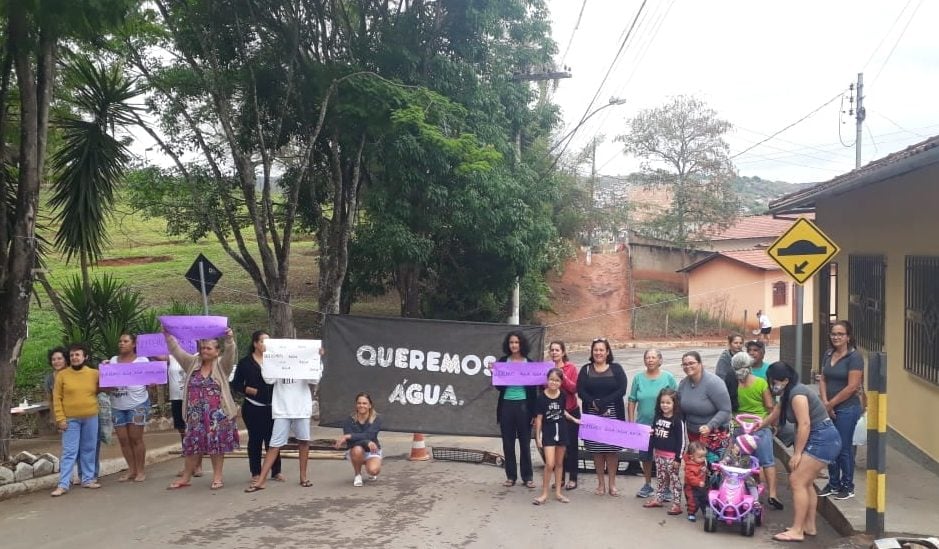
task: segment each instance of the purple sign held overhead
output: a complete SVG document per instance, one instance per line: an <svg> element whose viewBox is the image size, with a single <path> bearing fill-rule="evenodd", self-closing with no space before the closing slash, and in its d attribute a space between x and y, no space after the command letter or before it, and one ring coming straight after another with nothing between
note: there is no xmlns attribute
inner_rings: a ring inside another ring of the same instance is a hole
<svg viewBox="0 0 939 549"><path fill-rule="evenodd" d="M162 316L158 318L165 330L174 336L180 341L185 340L193 340L215 338L221 337L225 335L228 325L227 317L219 316Z"/></svg>
<svg viewBox="0 0 939 549"><path fill-rule="evenodd" d="M136 385L167 384L167 362L163 361L153 362L117 363L100 364L99 369L99 387L118 387Z"/></svg>
<svg viewBox="0 0 939 549"><path fill-rule="evenodd" d="M580 438L596 442L603 443L639 451L648 451L651 431L649 426L637 423L626 422L616 419L597 416L584 413L581 418L579 433Z"/></svg>
<svg viewBox="0 0 939 549"><path fill-rule="evenodd" d="M536 386L545 385L547 373L551 368L555 367L554 362L496 362L492 364L492 386L507 386L511 385L522 386Z"/></svg>
<svg viewBox="0 0 939 549"><path fill-rule="evenodd" d="M138 334L136 341L136 354L139 356L151 357L160 356L167 356L169 353L166 343L164 334L160 333L155 333L151 334ZM191 355L197 353L197 341L189 339L178 339L179 346Z"/></svg>

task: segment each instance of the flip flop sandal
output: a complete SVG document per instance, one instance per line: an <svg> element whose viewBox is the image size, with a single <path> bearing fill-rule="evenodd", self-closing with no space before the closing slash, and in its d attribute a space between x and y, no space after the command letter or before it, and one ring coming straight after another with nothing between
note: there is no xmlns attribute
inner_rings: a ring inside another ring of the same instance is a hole
<svg viewBox="0 0 939 549"><path fill-rule="evenodd" d="M179 482L175 482L168 485L166 489L169 490L177 490L191 486L191 483L185 482L187 483Z"/></svg>
<svg viewBox="0 0 939 549"><path fill-rule="evenodd" d="M556 496L556 500L562 503L570 503L570 499L564 496Z"/></svg>
<svg viewBox="0 0 939 549"><path fill-rule="evenodd" d="M250 486L243 491L246 493L253 493L264 489L266 488L262 486L252 485Z"/></svg>
<svg viewBox="0 0 939 549"><path fill-rule="evenodd" d="M771 537L773 541L788 543L792 542L793 543L800 543L804 541L803 539L799 539L790 537L786 532L781 532Z"/></svg>
<svg viewBox="0 0 939 549"><path fill-rule="evenodd" d="M543 500L539 498L537 498L532 501L533 506L534 505L539 506L546 504L547 500Z"/></svg>
<svg viewBox="0 0 939 549"><path fill-rule="evenodd" d="M516 482L515 480L507 480L502 483L502 486L507 487L511 487L515 486Z"/></svg>
<svg viewBox="0 0 939 549"><path fill-rule="evenodd" d="M224 483L220 481L216 481L211 484L210 489L213 490L218 490L224 487Z"/></svg>
<svg viewBox="0 0 939 549"><path fill-rule="evenodd" d="M771 506L776 510L783 510L784 508L784 504L774 497L769 497L767 501L767 503Z"/></svg>
<svg viewBox="0 0 939 549"><path fill-rule="evenodd" d="M565 486L564 490L573 490L577 489L577 482L571 481L569 481Z"/></svg>
<svg viewBox="0 0 939 549"><path fill-rule="evenodd" d="M525 486L530 489L532 489L536 488L536 485L534 481L532 480L530 480L525 482Z"/></svg>
<svg viewBox="0 0 939 549"><path fill-rule="evenodd" d="M308 480L304 480L299 483L301 487L312 487L313 485L312 481Z"/></svg>

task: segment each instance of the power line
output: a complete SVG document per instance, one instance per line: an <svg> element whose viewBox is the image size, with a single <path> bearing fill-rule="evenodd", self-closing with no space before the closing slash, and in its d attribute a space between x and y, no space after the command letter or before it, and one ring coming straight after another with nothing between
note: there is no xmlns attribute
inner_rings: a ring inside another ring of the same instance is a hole
<svg viewBox="0 0 939 549"><path fill-rule="evenodd" d="M904 13L909 7L913 0L908 0L902 9L897 15L895 19L871 53L870 56L862 68L860 72L863 72L871 62L878 51L892 31Z"/></svg>
<svg viewBox="0 0 939 549"><path fill-rule="evenodd" d="M868 86L872 85L877 79L883 70L887 65L890 59L906 32L909 26L915 17L916 13L922 5L922 0L920 0L917 4L893 45L887 56Z"/></svg>
<svg viewBox="0 0 939 549"><path fill-rule="evenodd" d="M730 159L736 158L746 153L764 143L771 140L780 134L804 121L818 112L822 109L841 97L844 93L839 91L839 93L815 109L794 122L786 126L780 130L774 133L765 139L760 141L744 150L731 156Z"/></svg>
<svg viewBox="0 0 939 549"><path fill-rule="evenodd" d="M583 0L575 25L570 36L566 47L562 56L560 64L563 67L567 56L572 44L574 38L578 29L583 15L587 0Z"/></svg>

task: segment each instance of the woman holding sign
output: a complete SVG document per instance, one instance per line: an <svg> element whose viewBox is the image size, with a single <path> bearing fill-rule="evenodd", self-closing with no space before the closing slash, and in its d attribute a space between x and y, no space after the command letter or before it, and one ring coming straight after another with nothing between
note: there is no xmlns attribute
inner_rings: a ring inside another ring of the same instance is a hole
<svg viewBox="0 0 939 549"><path fill-rule="evenodd" d="M615 363L609 342L604 338L599 338L592 341L590 362L582 367L578 376L577 387L583 413L625 421L626 411L624 400L627 389L627 377L621 365ZM618 465L619 453L623 448L584 439L585 449L592 453L599 486L595 490L596 495L604 495L607 491L604 474L605 470L608 478L609 494L615 497L620 496L615 484Z"/></svg>
<svg viewBox="0 0 939 549"><path fill-rule="evenodd" d="M245 396L242 408L242 417L248 432L248 461L253 483L257 482L262 468L262 446L266 447L266 451L270 451L274 420L272 414L273 385L269 384L263 379L261 366L265 349L265 342L270 335L263 331L255 331L252 335L252 350L237 365L231 386L234 391ZM281 471L281 460L279 454L271 467L271 478L281 481L285 480Z"/></svg>
<svg viewBox="0 0 939 549"><path fill-rule="evenodd" d="M183 443L183 454L186 458L186 465L182 476L167 487L172 490L188 487L194 472L205 453L210 456L213 469L212 490L223 488L223 474L224 454L239 447L239 437L236 423L237 407L230 393L228 378L234 363L236 349L232 329L226 328L223 352L218 339L207 339L199 341L199 354L193 355L181 349L175 337L164 331L169 352L181 365L187 373L185 383L183 413L186 420L186 431Z"/></svg>
<svg viewBox="0 0 939 549"><path fill-rule="evenodd" d="M110 398L114 428L118 438L122 454L128 466L127 472L119 478L119 482L143 482L146 478L144 471L146 452L143 435L150 409L149 393L146 384L108 388ZM111 357L109 364L128 364L148 361L147 357L136 356L136 336L125 332L121 334L118 343L118 355Z"/></svg>
<svg viewBox="0 0 939 549"><path fill-rule="evenodd" d="M530 449L532 424L534 416L537 391L535 386L497 386L499 393L497 408L497 421L500 426L503 449L505 456L505 471L507 479L502 485L509 488L517 483L517 466L515 444L517 439L520 447L520 470L522 481L526 487L534 489L533 472ZM504 355L497 362L530 362L528 355L530 347L527 338L520 331L511 331L503 341L503 351Z"/></svg>

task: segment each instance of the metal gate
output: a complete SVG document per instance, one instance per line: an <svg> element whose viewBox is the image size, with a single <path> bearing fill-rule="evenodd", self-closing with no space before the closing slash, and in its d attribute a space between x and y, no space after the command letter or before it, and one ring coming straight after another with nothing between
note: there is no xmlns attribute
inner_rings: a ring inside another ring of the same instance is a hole
<svg viewBox="0 0 939 549"><path fill-rule="evenodd" d="M849 319L854 328L854 335L858 346L870 352L880 352L884 350L885 328L885 277L886 263L884 255L849 255L849 302L848 307Z"/></svg>

